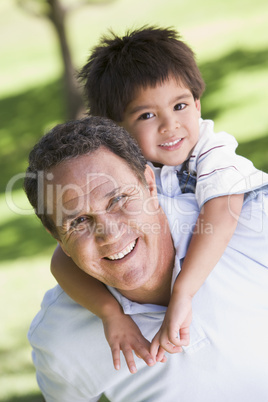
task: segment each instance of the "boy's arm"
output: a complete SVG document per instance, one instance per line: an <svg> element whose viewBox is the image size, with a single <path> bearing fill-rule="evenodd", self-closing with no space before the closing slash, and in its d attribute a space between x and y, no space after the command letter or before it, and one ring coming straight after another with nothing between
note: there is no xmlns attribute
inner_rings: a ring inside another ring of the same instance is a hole
<svg viewBox="0 0 268 402"><path fill-rule="evenodd" d="M114 366L116 370L120 369L120 350L122 350L131 373L137 372L132 350L149 365L153 365L155 362L149 352L150 344L143 336L131 317L124 314L120 305L114 297L102 283L84 272L77 267L71 258L68 257L62 250L58 245L52 257L51 266L51 271L59 284L70 297L78 303L102 319L106 338L111 348Z"/></svg>
<svg viewBox="0 0 268 402"><path fill-rule="evenodd" d="M152 342L151 353L155 356L160 346L157 360L163 355L164 349L170 353L175 353L181 351L181 346L186 346L189 342L189 330L191 319L191 306L192 298L204 282L223 254L236 228L238 219L243 205L244 194L218 197L208 201L203 207L199 215L191 241L179 275L175 282L170 302L162 326Z"/></svg>

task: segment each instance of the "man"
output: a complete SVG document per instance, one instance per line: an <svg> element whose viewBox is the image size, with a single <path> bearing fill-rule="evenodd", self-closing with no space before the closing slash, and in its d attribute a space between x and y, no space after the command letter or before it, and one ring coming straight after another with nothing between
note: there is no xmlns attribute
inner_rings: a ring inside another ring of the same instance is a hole
<svg viewBox="0 0 268 402"><path fill-rule="evenodd" d="M266 401L268 389L267 372L268 274L268 212L267 191L263 190L245 203L236 231L221 260L194 298L190 345L180 354L169 355L166 364L158 363L149 368L142 360L137 359L138 372L132 376L125 365L117 372L113 368L108 345L105 340L101 321L71 299L57 286L45 295L41 310L33 322L29 332L29 339L33 348L33 360L36 367L38 384L47 402L69 402L96 401L103 392L112 401L154 402L171 401ZM161 325L174 281L179 272L199 211L193 194L185 194L176 200L160 198L162 208L158 202L153 174L136 145L125 131L106 119L92 117L58 126L40 140L31 153L25 183L26 193L37 214L48 231L56 238L63 249L83 271L103 282L137 324L146 338L150 341ZM123 248L128 250L121 260L110 258ZM204 226L198 230L211 230Z"/></svg>

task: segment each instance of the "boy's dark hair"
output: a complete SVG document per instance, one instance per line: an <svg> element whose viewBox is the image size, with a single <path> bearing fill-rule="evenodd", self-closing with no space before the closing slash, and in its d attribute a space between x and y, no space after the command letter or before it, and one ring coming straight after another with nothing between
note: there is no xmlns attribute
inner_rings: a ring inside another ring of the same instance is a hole
<svg viewBox="0 0 268 402"><path fill-rule="evenodd" d="M54 237L58 239L58 234L57 229L53 221L47 212L43 196L44 188L44 177L52 168L67 160L72 159L78 156L94 152L102 146L114 153L125 161L140 181L144 184L146 183L144 173L146 165L146 161L136 143L127 132L126 130L107 119L99 117L89 117L82 120L72 121L55 126L52 130L42 137L29 154L29 163L24 181L24 189L31 204L34 208L36 214L40 219L45 227L49 230Z"/></svg>
<svg viewBox="0 0 268 402"><path fill-rule="evenodd" d="M195 60L193 51L181 40L179 34L171 28L144 27L132 32L127 32L125 36L119 37L112 32L108 35L101 38L99 45L94 48L86 64L81 70L79 76L84 85L85 94L91 114L107 117L117 122L121 122L126 108L135 96L136 91L140 88L155 87L158 83L162 83L170 77L173 77L184 84L191 92L195 100L199 99L205 89L205 85Z"/></svg>

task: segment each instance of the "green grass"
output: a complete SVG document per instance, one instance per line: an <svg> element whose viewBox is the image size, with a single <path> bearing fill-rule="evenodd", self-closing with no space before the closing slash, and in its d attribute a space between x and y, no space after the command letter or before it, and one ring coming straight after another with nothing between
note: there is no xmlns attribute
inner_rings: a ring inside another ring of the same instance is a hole
<svg viewBox="0 0 268 402"><path fill-rule="evenodd" d="M21 189L22 182L21 178L11 187L12 191L5 194L6 186L14 176L26 171L28 152L42 134L55 124L65 119L61 74L62 68L53 29L46 20L35 19L16 7L14 0L1 0L0 5L0 86L1 90L0 99L0 231L1 235L0 250L0 292L1 296L0 311L1 320L0 341L0 402L42 402L35 380L35 376L26 335L30 322L39 308L43 293L55 283L49 272L49 259L55 244L32 214ZM238 151L253 161L256 166L268 172L268 119L266 109L268 102L268 32L267 28L268 8L266 0L257 0L253 3L248 0L227 0L223 2L208 0L201 2L194 0L149 0L145 2L141 0L116 0L109 5L86 7L70 16L68 20L68 32L75 62L78 68L84 63L90 49L96 42L98 37L110 27L119 32L146 24L157 24L176 27L181 33L185 41L191 45L196 53L200 68L207 84L207 88L202 103L202 117L214 119L216 130L225 130L236 136L240 143Z"/></svg>
<svg viewBox="0 0 268 402"><path fill-rule="evenodd" d="M5 402L18 401L37 402L41 401L37 385L35 379L31 360L30 349L27 339L27 332L32 318L38 311L43 292L47 288L53 286L54 281L48 273L49 260L48 256L39 254L39 257L23 258L15 259L11 262L2 263L0 274L0 282L1 302L0 306L1 326L0 361L0 401Z"/></svg>

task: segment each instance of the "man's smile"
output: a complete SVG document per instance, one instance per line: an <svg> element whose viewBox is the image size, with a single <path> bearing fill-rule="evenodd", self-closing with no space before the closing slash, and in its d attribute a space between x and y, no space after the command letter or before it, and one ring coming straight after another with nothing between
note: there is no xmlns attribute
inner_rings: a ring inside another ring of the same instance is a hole
<svg viewBox="0 0 268 402"><path fill-rule="evenodd" d="M135 247L137 242L137 239L132 242L126 247L121 251L118 253L105 257L106 259L113 260L120 260L130 253Z"/></svg>

